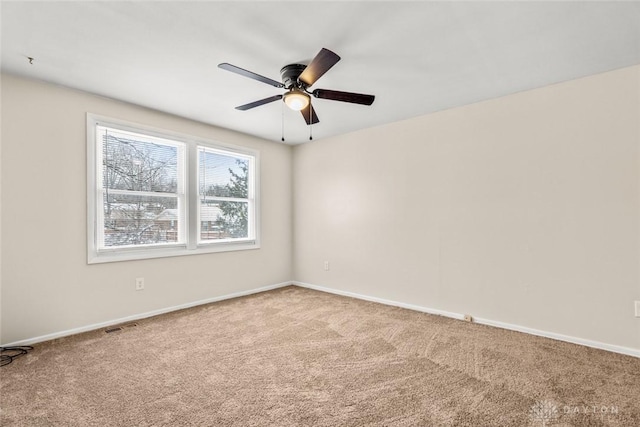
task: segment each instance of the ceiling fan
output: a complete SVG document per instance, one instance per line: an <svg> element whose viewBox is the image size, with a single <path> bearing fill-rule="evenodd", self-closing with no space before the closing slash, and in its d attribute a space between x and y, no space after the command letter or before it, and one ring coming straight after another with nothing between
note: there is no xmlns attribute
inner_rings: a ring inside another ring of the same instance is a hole
<svg viewBox="0 0 640 427"><path fill-rule="evenodd" d="M363 94L323 89L308 90L312 85L341 59L338 55L323 47L308 65L292 64L284 66L280 71L282 82L279 82L228 63L221 63L217 67L268 84L277 88L283 88L287 90L284 94L276 95L236 107L237 110L245 111L263 105L282 99L289 108L300 112L308 125L320 122L311 103L310 95L317 98L366 105L371 105L376 96Z"/></svg>

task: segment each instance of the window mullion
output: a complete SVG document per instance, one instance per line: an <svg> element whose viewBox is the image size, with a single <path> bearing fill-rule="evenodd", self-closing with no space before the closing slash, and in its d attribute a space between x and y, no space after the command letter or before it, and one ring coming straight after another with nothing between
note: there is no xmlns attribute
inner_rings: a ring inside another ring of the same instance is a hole
<svg viewBox="0 0 640 427"><path fill-rule="evenodd" d="M188 231L187 248L194 251L197 247L199 228L199 206L198 175L198 148L197 144L193 143L188 145L188 163L187 167L188 173L188 178L187 182L188 190L187 189L188 197Z"/></svg>
<svg viewBox="0 0 640 427"><path fill-rule="evenodd" d="M131 195L136 196L159 197L178 197L181 192L179 191L175 193L157 192L144 191L126 190L112 189L108 189L108 193L112 195Z"/></svg>
<svg viewBox="0 0 640 427"><path fill-rule="evenodd" d="M239 202L246 203L250 201L250 199L248 198L236 198L232 197L214 196L203 196L203 199L207 201L211 201L232 202Z"/></svg>

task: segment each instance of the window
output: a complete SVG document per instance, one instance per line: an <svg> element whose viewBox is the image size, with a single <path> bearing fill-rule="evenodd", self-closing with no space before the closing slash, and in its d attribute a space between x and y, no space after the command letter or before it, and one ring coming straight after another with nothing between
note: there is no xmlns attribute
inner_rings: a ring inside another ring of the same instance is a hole
<svg viewBox="0 0 640 427"><path fill-rule="evenodd" d="M249 220L249 213L253 208L253 202L249 195L251 191L248 178L251 159L208 147L198 146L198 152L199 226L200 224L199 243L215 241L221 239L244 239L253 234L252 224Z"/></svg>
<svg viewBox="0 0 640 427"><path fill-rule="evenodd" d="M88 114L88 262L92 263L182 255L210 252L259 248L257 192L257 152L243 148L224 146L210 141L129 124Z"/></svg>

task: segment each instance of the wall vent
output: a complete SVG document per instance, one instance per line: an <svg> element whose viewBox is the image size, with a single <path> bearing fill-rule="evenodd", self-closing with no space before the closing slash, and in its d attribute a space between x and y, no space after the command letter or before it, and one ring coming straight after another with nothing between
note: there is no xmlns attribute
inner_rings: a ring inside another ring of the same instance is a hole
<svg viewBox="0 0 640 427"><path fill-rule="evenodd" d="M117 326L106 329L105 328L105 333L111 333L123 330L125 328L130 328L138 326L137 323L131 323L125 325Z"/></svg>

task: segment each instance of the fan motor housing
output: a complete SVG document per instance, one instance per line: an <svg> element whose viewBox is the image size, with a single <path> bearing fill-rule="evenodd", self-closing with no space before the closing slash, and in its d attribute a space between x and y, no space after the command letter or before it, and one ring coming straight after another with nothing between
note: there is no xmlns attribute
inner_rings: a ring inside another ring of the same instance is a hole
<svg viewBox="0 0 640 427"><path fill-rule="evenodd" d="M306 65L298 64L291 64L283 67L280 71L283 83L287 89L294 87L299 87L298 78L303 71L306 67Z"/></svg>

